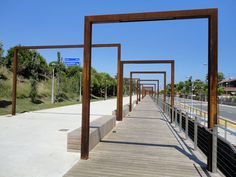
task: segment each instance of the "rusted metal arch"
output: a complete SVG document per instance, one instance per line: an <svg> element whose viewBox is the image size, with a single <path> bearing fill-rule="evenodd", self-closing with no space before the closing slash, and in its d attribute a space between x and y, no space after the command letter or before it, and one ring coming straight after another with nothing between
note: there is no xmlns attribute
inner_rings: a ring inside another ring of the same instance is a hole
<svg viewBox="0 0 236 177"><path fill-rule="evenodd" d="M146 86L150 85L154 87L154 92L155 94L157 90L157 86L156 83L140 83L139 86L141 87L142 86ZM132 107L129 108L131 109L130 112L132 109ZM143 92L142 91L142 93L143 93Z"/></svg>
<svg viewBox="0 0 236 177"><path fill-rule="evenodd" d="M146 84L140 84L141 87L142 85L142 99L144 97L143 94L144 93L145 93L146 88L150 89L148 88L154 88L155 91L156 89L156 84L152 83L148 83ZM152 93L153 95L153 91L152 89ZM148 86L150 85L153 87ZM143 89L144 89L144 90L143 91ZM131 108L132 110L132 107Z"/></svg>
<svg viewBox="0 0 236 177"><path fill-rule="evenodd" d="M139 82L142 81L157 81L158 93L159 95L159 80L155 80L145 79L140 80L140 77L137 81L137 87L136 85L137 89L137 98L136 103L137 105L139 100L140 102L139 92L139 88L140 90L139 86ZM133 77L133 79L134 79L134 78Z"/></svg>
<svg viewBox="0 0 236 177"><path fill-rule="evenodd" d="M185 10L170 11L156 12L134 13L122 14L111 14L105 15L87 16L85 17L84 30L84 65L83 84L85 92L83 101L82 110L82 122L81 159L88 159L89 153L89 133L90 99L89 95L90 95L91 53L92 41L92 30L93 24L118 23L129 22L152 21L172 20L185 19L200 19L204 18L208 19L208 31L209 29L208 38L208 96L208 128L211 130L217 123L217 91L218 83L217 79L218 65L218 9L214 8L215 9L207 9ZM209 137L208 150L208 158L207 162L208 166L208 170L212 171L212 137ZM121 69L120 67L117 74L121 73ZM123 88L119 87L120 91Z"/></svg>
<svg viewBox="0 0 236 177"><path fill-rule="evenodd" d="M18 57L18 51L21 49L58 49L75 48L84 48L84 45L80 44L76 45L51 45L33 46L16 46L14 49L13 69L13 79L12 96L12 115L15 115L16 113L16 101L17 83L17 75ZM93 49L94 48L111 47L116 47L118 52L117 61L117 63L119 63L121 59L121 44L117 43L111 43L109 44L92 44ZM121 94L118 94L117 92L117 96Z"/></svg>
<svg viewBox="0 0 236 177"><path fill-rule="evenodd" d="M164 76L164 104L166 101L166 71L132 71L132 74L131 72L130 77L134 74L163 74ZM172 95L171 99L173 104L174 104L174 63L171 68L172 68L171 75L171 97ZM122 67L122 74L123 72L123 65L124 65L123 63L122 65L123 61L121 61ZM132 103L132 97L130 97L130 103ZM131 83L130 90L132 90L132 85ZM166 60L167 62L171 60ZM139 98L140 96L140 91L139 93ZM153 61L157 61L155 60L150 60ZM130 62L129 60L129 64L131 64ZM130 109L132 110L132 106ZM142 61L140 60L139 60L137 61ZM123 101L124 100L120 101L123 102ZM173 61L172 59L171 61Z"/></svg>
<svg viewBox="0 0 236 177"><path fill-rule="evenodd" d="M143 92L142 90L143 96L142 94L143 99L147 94L147 90L148 92L151 91L152 96L153 94L153 87L144 86L146 87L144 87L143 85Z"/></svg>
<svg viewBox="0 0 236 177"><path fill-rule="evenodd" d="M158 88L157 92L158 96L159 96L160 85L159 87L160 83L159 85L159 80L147 79L142 79L141 81L141 78L139 82L146 81L156 81L157 83L157 88ZM140 99L139 100L140 102Z"/></svg>
<svg viewBox="0 0 236 177"><path fill-rule="evenodd" d="M141 96L140 93L140 81L157 81L158 87L158 96L159 94L159 80L154 80L146 79L140 80L142 79L138 80L137 85L137 89L138 91L136 104L138 104L139 101L141 101L140 96Z"/></svg>

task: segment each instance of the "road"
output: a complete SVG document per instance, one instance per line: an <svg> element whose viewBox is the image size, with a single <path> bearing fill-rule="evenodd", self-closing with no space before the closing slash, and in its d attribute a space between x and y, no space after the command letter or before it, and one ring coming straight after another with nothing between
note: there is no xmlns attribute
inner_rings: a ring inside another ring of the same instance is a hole
<svg viewBox="0 0 236 177"><path fill-rule="evenodd" d="M235 122L236 122L236 106L231 106L219 104L219 113L220 117L226 118ZM203 111L207 111L208 102L204 102L193 100L193 107L197 108L201 110L202 109ZM190 106L192 105L192 101L190 99L176 98L174 99L179 102L184 103Z"/></svg>
<svg viewBox="0 0 236 177"><path fill-rule="evenodd" d="M13 117L0 116L0 161L0 177L57 177L61 176L75 164L80 159L80 154L78 153L67 152L67 133L81 126L81 104L68 106L19 114ZM111 115L112 111L116 109L116 99L110 99L110 100L91 102L90 115L90 121L95 119L104 115ZM126 104L129 102L129 97L125 97L123 103Z"/></svg>

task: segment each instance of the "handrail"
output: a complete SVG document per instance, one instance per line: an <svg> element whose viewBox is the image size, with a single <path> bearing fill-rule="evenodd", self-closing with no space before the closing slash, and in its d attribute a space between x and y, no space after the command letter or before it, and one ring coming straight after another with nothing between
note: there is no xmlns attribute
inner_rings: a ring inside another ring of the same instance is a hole
<svg viewBox="0 0 236 177"><path fill-rule="evenodd" d="M197 115L202 117L200 118L202 118L206 119L207 117L208 112L206 111L201 110L198 108L193 107L189 105L177 102L174 103L177 105L184 106L184 110L186 106L188 110L189 109L193 111L193 113L196 112L196 116ZM221 117L219 117L219 124L223 126L224 126L225 129L228 129L228 124L232 124L233 127L229 127L231 128L235 130L236 130L236 122L233 121L227 118ZM197 114L199 111L200 115L198 114ZM202 116L203 115L205 116Z"/></svg>
<svg viewBox="0 0 236 177"><path fill-rule="evenodd" d="M236 129L236 122L223 118L219 118L218 124L217 124L219 128L223 131L221 135L224 139L228 141L228 136L236 136L236 132L234 132ZM177 107L177 111L178 113L180 108L182 111L182 114L185 114L191 112L191 115L190 113L189 118L195 119L195 115L196 116L200 119L202 123L199 124L201 124L205 127L207 127L207 117L201 116L201 110L197 108L195 108L188 105L184 105L184 109L182 109L181 108L183 103L175 102L175 106L176 105L174 108L176 109ZM160 101L166 105L164 106L170 106L170 103L169 105L168 101L165 103L159 98ZM207 112L204 111L205 115L207 115ZM188 107L189 109L186 110L185 106L186 107ZM196 113L198 113L197 111L198 111L199 111L200 115ZM190 112L190 107L191 107L192 110ZM232 125L233 126L229 127L231 123ZM197 110L196 112L193 110ZM181 106L178 106L179 105ZM222 122L223 121L225 122Z"/></svg>

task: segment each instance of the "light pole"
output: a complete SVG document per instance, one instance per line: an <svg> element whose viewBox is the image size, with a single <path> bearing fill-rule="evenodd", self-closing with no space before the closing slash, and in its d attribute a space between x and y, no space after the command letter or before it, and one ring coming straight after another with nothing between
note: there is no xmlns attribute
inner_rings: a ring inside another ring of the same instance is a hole
<svg viewBox="0 0 236 177"><path fill-rule="evenodd" d="M80 99L79 99L81 103L82 99L82 74L83 73L79 72L80 78L80 85L79 89Z"/></svg>
<svg viewBox="0 0 236 177"><path fill-rule="evenodd" d="M188 78L190 80L191 84L190 90L191 92L191 107L189 108L194 108L193 107L193 87L192 76L188 76L185 78ZM191 113L191 109L190 110L190 115L193 115Z"/></svg>
<svg viewBox="0 0 236 177"><path fill-rule="evenodd" d="M204 91L204 101L206 102L207 101L206 97L206 93ZM207 63L203 63L203 66L208 66L208 64ZM205 79L205 85L207 83L207 79Z"/></svg>
<svg viewBox="0 0 236 177"><path fill-rule="evenodd" d="M52 72L52 86L51 99L51 103L54 104L54 82L55 78L54 75L55 67L55 63L52 63L51 65L53 69Z"/></svg>

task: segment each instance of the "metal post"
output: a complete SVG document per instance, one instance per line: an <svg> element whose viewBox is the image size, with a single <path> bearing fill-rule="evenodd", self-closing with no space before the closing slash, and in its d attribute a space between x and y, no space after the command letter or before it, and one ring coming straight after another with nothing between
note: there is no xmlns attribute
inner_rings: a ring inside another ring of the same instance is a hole
<svg viewBox="0 0 236 177"><path fill-rule="evenodd" d="M185 123L185 135L187 141L188 138L188 112L186 112Z"/></svg>
<svg viewBox="0 0 236 177"><path fill-rule="evenodd" d="M131 113L132 109L132 94L133 90L132 85L132 79L133 81L132 76L132 72L130 72L130 81L129 94L129 100L130 98L129 105L129 110Z"/></svg>
<svg viewBox="0 0 236 177"><path fill-rule="evenodd" d="M192 117L192 108L193 107L189 106L190 112L190 117Z"/></svg>
<svg viewBox="0 0 236 177"><path fill-rule="evenodd" d="M136 104L138 104L139 96L139 78L137 81L136 91L137 97Z"/></svg>
<svg viewBox="0 0 236 177"><path fill-rule="evenodd" d="M137 90L139 90L138 94L139 96L138 97L138 101L141 101L141 86L139 81L139 87L138 85L139 89Z"/></svg>
<svg viewBox="0 0 236 177"><path fill-rule="evenodd" d="M167 114L168 108L166 104L164 102L165 106L162 108L165 109L165 113Z"/></svg>
<svg viewBox="0 0 236 177"><path fill-rule="evenodd" d="M170 106L171 105L166 104L168 107L168 116L170 120L170 118L171 112L169 111L171 111Z"/></svg>
<svg viewBox="0 0 236 177"><path fill-rule="evenodd" d="M92 36L92 24L87 16L86 18L85 16L84 33L84 55L83 82L83 95L82 112L81 141L81 159L85 160L88 159L89 155L89 138L90 126L89 128L90 122L90 91L91 71L91 56Z"/></svg>
<svg viewBox="0 0 236 177"><path fill-rule="evenodd" d="M177 123L178 111L177 106L175 109L175 127L177 127Z"/></svg>
<svg viewBox="0 0 236 177"><path fill-rule="evenodd" d="M16 48L14 48L14 53L13 68L13 78L12 82L13 80L12 96L12 115L16 115L16 100L17 84L17 73L18 57L18 49Z"/></svg>
<svg viewBox="0 0 236 177"><path fill-rule="evenodd" d="M218 127L216 126L213 128L212 137L213 135L212 148L213 146L212 151L212 172L216 172L217 170L217 143Z"/></svg>
<svg viewBox="0 0 236 177"><path fill-rule="evenodd" d="M166 103L166 73L164 73L164 103ZM171 122L172 124L172 119ZM164 104L163 103L163 105L164 105Z"/></svg>
<svg viewBox="0 0 236 177"><path fill-rule="evenodd" d="M79 99L81 103L82 99L82 73L80 71L80 87L79 89L80 99Z"/></svg>
<svg viewBox="0 0 236 177"><path fill-rule="evenodd" d="M218 71L218 10L215 10L208 19L208 26L209 30L208 41L208 88L208 128L211 129L217 124L217 95L218 79L217 75ZM210 171L212 171L212 153L213 149L212 144L212 140L209 136L208 144L207 163L209 172Z"/></svg>
<svg viewBox="0 0 236 177"><path fill-rule="evenodd" d="M227 122L228 121L224 120L225 122L225 126L224 124L225 130L225 138L227 141Z"/></svg>
<svg viewBox="0 0 236 177"><path fill-rule="evenodd" d="M175 80L174 82L175 78L174 80L175 74L175 63L174 60L171 64L171 106L174 107L174 84Z"/></svg>
<svg viewBox="0 0 236 177"><path fill-rule="evenodd" d="M170 120L171 122L172 123L174 119L174 107L171 107L172 111L172 115Z"/></svg>
<svg viewBox="0 0 236 177"><path fill-rule="evenodd" d="M52 89L51 102L53 105L54 101L54 69L53 67L52 76Z"/></svg>
<svg viewBox="0 0 236 177"><path fill-rule="evenodd" d="M121 56L120 50L121 50L119 47L118 58L119 58L118 61L118 70L117 87L117 112L116 117L117 115L116 120L118 121L122 121L123 117L123 63L122 65L120 58L121 58L120 54Z"/></svg>
<svg viewBox="0 0 236 177"><path fill-rule="evenodd" d="M180 109L179 115L180 113L179 120L179 130L181 133L182 129L182 109Z"/></svg>
<svg viewBox="0 0 236 177"><path fill-rule="evenodd" d="M198 135L198 118L199 117L195 116L194 125L194 148L195 152L197 149Z"/></svg>

